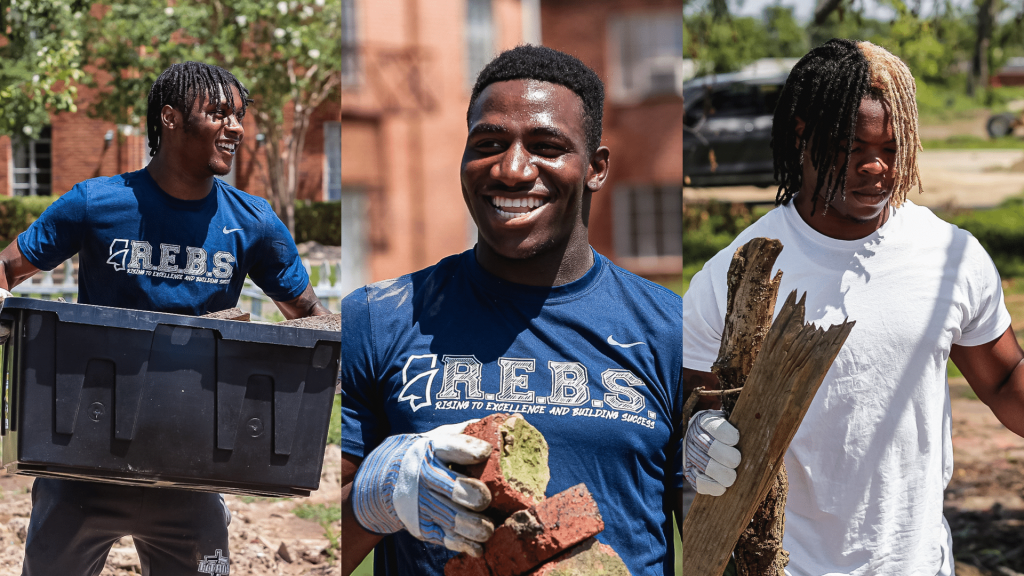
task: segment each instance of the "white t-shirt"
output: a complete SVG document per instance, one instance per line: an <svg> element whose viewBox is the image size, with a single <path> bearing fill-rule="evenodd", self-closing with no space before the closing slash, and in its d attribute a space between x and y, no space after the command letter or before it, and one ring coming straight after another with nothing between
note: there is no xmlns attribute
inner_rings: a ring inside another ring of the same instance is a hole
<svg viewBox="0 0 1024 576"><path fill-rule="evenodd" d="M974 347L997 339L1010 325L998 274L989 256L971 234L939 219L928 210L908 201L875 233L855 241L834 240L815 231L801 219L792 203L775 209L740 234L730 246L713 257L693 279L684 298L684 368L708 372L717 357L726 311L727 271L736 248L757 236L780 239L784 246L775 266L784 272L775 311L776 315L792 290L806 291L806 320L823 328L848 318L857 322L817 393L785 457L790 481L783 547L791 553L787 574L794 576L894 574L928 576L953 574L950 531L942 515L943 491L952 474L951 414L945 364L952 344Z"/></svg>

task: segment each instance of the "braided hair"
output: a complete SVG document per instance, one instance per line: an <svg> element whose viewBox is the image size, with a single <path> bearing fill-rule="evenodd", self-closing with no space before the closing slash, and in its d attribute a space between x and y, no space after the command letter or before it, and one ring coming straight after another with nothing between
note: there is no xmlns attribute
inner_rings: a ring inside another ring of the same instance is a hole
<svg viewBox="0 0 1024 576"><path fill-rule="evenodd" d="M162 124L160 116L163 106L168 105L184 114L185 120L185 130L189 130L194 105L201 97L213 105L219 105L225 97L239 123L244 116L247 106L253 102L249 97L249 92L239 80L225 69L204 63L190 61L172 65L161 73L153 85L148 96L147 123L148 142L150 149L150 156L155 156L160 146ZM235 110L231 98L231 88L236 88L242 101L242 110Z"/></svg>
<svg viewBox="0 0 1024 576"><path fill-rule="evenodd" d="M900 59L884 49L869 42L859 42L843 39L833 39L805 54L792 70L779 98L773 119L772 138L775 178L780 183L776 199L776 205L785 204L799 192L803 184L803 162L809 159L818 170L814 190L815 197L824 189L826 210L838 193L845 197L846 177L853 145L859 107L864 98L879 99L891 117L897 152L893 169L895 177L890 204L897 208L906 200L907 192L915 186L922 192L916 153L921 147L915 96L916 86L910 71ZM797 118L804 121L803 137L796 132ZM835 164L840 154L844 158L840 167Z"/></svg>

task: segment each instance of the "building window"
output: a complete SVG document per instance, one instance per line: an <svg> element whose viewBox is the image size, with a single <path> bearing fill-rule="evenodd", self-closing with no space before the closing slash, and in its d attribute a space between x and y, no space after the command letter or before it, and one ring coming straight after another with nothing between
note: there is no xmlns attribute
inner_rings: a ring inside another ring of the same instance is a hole
<svg viewBox="0 0 1024 576"><path fill-rule="evenodd" d="M325 142L324 146L325 156L325 164L324 181L325 185L324 200L341 200L341 122L325 122L324 127Z"/></svg>
<svg viewBox="0 0 1024 576"><path fill-rule="evenodd" d="M614 241L616 256L634 258L671 256L682 257L682 186L678 184L663 185L641 184L641 185L617 185L614 195Z"/></svg>
<svg viewBox="0 0 1024 576"><path fill-rule="evenodd" d="M352 87L359 84L359 52L357 40L357 26L355 0L341 0L341 70L343 87Z"/></svg>
<svg viewBox="0 0 1024 576"><path fill-rule="evenodd" d="M47 196L52 194L51 187L52 170L51 165L51 127L42 128L39 139L16 138L12 143L13 175L13 196Z"/></svg>
<svg viewBox="0 0 1024 576"><path fill-rule="evenodd" d="M366 284L368 279L369 227L368 198L364 188L346 186L338 191L341 200L342 224L341 251L342 279L341 278L342 293L346 294Z"/></svg>
<svg viewBox="0 0 1024 576"><path fill-rule="evenodd" d="M610 23L610 43L612 65L611 96L617 101L638 101L649 97L667 94L682 94L684 64L682 52L682 16L681 12L671 12L635 14L613 18Z"/></svg>
<svg viewBox="0 0 1024 576"><path fill-rule="evenodd" d="M491 0L467 0L466 25L467 87L472 88L479 73L494 55L494 32Z"/></svg>

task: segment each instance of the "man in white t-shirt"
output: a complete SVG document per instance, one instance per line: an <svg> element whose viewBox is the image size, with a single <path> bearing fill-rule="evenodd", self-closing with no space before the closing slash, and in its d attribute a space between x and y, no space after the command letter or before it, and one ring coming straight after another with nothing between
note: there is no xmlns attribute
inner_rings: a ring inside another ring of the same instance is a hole
<svg viewBox="0 0 1024 576"><path fill-rule="evenodd" d="M953 574L950 530L942 515L943 493L953 469L946 361L952 358L980 398L1010 430L1024 436L1024 352L1017 343L1003 299L998 271L975 238L906 199L908 190L919 187L917 117L914 82L905 64L887 51L867 42L832 40L808 53L794 68L779 99L772 132L776 174L781 183L776 208L747 229L696 274L684 299L684 389L718 386L710 370L718 354L726 309L726 274L735 249L755 237L779 238L784 247L775 267L783 272L776 313L792 289L807 293L807 321L824 328L849 318L857 322L811 405L785 457L790 482L783 547L791 553L787 573L796 576L895 574L925 576ZM721 494L734 479L736 431L711 410L696 415L685 440L685 475L702 493Z"/></svg>

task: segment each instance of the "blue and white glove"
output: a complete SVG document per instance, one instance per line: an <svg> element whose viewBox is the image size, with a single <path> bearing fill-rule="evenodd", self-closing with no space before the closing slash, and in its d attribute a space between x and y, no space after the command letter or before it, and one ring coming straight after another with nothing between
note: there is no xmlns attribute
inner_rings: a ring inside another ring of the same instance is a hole
<svg viewBox="0 0 1024 576"><path fill-rule="evenodd" d="M479 557L483 551L481 544L490 538L494 530L493 523L485 516L472 512L485 510L491 503L491 493L481 481L455 472L448 468L448 463L473 464L487 460L493 447L485 441L462 434L466 425L477 420L470 421L443 426L422 434L407 434L388 437L366 457L356 473L351 497L356 519L363 528L378 534L390 534L404 529L418 539Z"/></svg>
<svg viewBox="0 0 1024 576"><path fill-rule="evenodd" d="M4 345L8 340L12 330L11 324L5 323L0 324L0 345ZM0 309L2 309L3 303L6 299L6 298L13 297L13 294L7 290L0 288Z"/></svg>
<svg viewBox="0 0 1024 576"><path fill-rule="evenodd" d="M732 485L736 478L735 468L739 465L741 458L739 451L734 447L739 439L739 431L727 421L724 412L716 410L705 410L698 412L690 419L684 440L683 461L684 476L698 493L716 496L724 494L726 488Z"/></svg>

